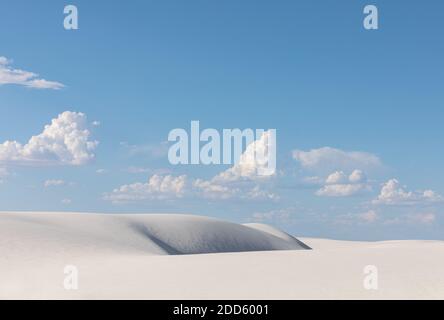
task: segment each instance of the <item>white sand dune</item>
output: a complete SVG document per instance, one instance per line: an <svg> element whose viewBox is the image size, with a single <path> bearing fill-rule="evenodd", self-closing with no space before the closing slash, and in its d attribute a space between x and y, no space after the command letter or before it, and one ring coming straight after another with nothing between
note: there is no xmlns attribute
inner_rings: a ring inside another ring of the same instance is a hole
<svg viewBox="0 0 444 320"><path fill-rule="evenodd" d="M4 245L21 247L25 250L30 250L34 255L38 252L43 255L49 253L53 254L59 252L92 252L97 253L106 252L143 253L149 255L168 255L234 252L307 249L308 247L293 237L271 227L253 225L249 226L227 222L212 218L188 215L158 214L140 215L120 214L32 213L1 213L0 237L5 240Z"/></svg>
<svg viewBox="0 0 444 320"><path fill-rule="evenodd" d="M0 298L75 299L253 299L444 299L444 245L442 241L351 242L316 239L297 239L270 226L259 224L240 225L209 218L184 215L168 215L146 214L141 215L54 213L5 213L0 213ZM366 290L363 285L364 275L363 270L367 264L378 267L379 290ZM63 285L65 265L77 266L79 285L78 290L66 290ZM314 250L300 250L308 248L305 242Z"/></svg>

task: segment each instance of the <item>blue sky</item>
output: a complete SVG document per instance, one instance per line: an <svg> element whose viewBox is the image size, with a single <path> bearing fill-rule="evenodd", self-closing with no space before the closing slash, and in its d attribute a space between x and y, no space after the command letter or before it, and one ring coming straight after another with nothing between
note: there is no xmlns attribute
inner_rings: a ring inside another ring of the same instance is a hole
<svg viewBox="0 0 444 320"><path fill-rule="evenodd" d="M0 28L1 47L0 56L7 58L0 66L0 78L18 69L38 74L35 78L50 81L46 88L36 88L26 82L15 84L5 79L0 86L0 142L17 141L23 145L65 111L82 112L89 140L100 143L89 151L95 157L73 165L73 159L37 163L13 158L0 147L0 210L38 210L102 212L176 212L208 215L239 222L260 221L277 225L297 235L351 239L443 238L444 154L441 147L444 136L443 125L444 77L443 3L429 0L426 5L413 1L134 1L128 4L108 1L74 1L79 11L79 30L66 31L63 27L63 0L32 3L28 1L1 1ZM171 166L166 156L168 132L175 128L189 128L191 120L199 120L202 128L277 128L278 175L266 182L246 181L222 186L245 195L255 187L277 196L273 199L196 194L188 190L196 179L207 181L230 168L226 166ZM175 184L179 176L185 176L184 194L153 194L143 186L154 175ZM362 7L373 3L379 8L379 30L364 30ZM117 203L110 200L114 191L124 185L133 186L122 191L128 201ZM298 151L311 159L323 160L314 165L297 156ZM357 169L364 177L352 183L349 176Z"/></svg>

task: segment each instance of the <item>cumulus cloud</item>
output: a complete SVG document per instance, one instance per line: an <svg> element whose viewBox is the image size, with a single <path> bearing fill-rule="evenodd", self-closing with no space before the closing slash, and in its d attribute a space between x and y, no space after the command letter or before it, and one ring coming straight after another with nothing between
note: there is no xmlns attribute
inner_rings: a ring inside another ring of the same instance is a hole
<svg viewBox="0 0 444 320"><path fill-rule="evenodd" d="M91 134L87 127L86 114L68 111L65 111L56 118L52 120L51 124L45 126L43 132L30 138L28 142L24 145L16 141L6 141L0 144L0 162L9 163L38 165L39 164L60 164L81 165L86 163L95 158L93 151L97 146L99 142L89 140Z"/></svg>
<svg viewBox="0 0 444 320"><path fill-rule="evenodd" d="M187 176L183 175L176 177L169 175L164 176L158 175L152 175L146 183L135 183L121 186L109 193L106 193L103 198L114 203L121 203L144 200L160 200L178 198L184 197L185 189L187 182Z"/></svg>
<svg viewBox="0 0 444 320"><path fill-rule="evenodd" d="M374 204L395 205L412 205L424 203L429 203L440 202L444 200L442 196L431 190L419 191L406 191L404 187L402 187L397 179L391 179L382 185L380 193L377 198L373 202Z"/></svg>
<svg viewBox="0 0 444 320"><path fill-rule="evenodd" d="M362 192L371 190L371 186L367 182L365 174L360 170L355 170L348 176L342 171L337 171L331 174L326 178L324 186L315 193L319 196L336 197L345 197L355 195Z"/></svg>
<svg viewBox="0 0 444 320"><path fill-rule="evenodd" d="M273 136L273 132L270 130L263 133L260 138L249 144L241 155L239 161L233 166L227 170L221 173L214 178L215 181L234 181L242 179L259 179L270 178L276 174L276 170L275 163L271 163L275 158L275 136Z"/></svg>
<svg viewBox="0 0 444 320"><path fill-rule="evenodd" d="M346 180L347 182L347 177L344 173L343 171L336 171L328 176L326 180L326 184L337 184L344 183Z"/></svg>
<svg viewBox="0 0 444 320"><path fill-rule="evenodd" d="M346 197L354 195L365 190L368 190L368 187L364 185L358 184L338 184L334 185L329 185L325 186L317 191L316 195L320 196L335 197Z"/></svg>
<svg viewBox="0 0 444 320"><path fill-rule="evenodd" d="M39 77L39 75L35 73L18 69L11 68L12 61L2 56L0 58L0 85L12 84L25 86L30 88L43 89L60 89L64 87L64 85L58 82L52 81L48 81Z"/></svg>
<svg viewBox="0 0 444 320"><path fill-rule="evenodd" d="M212 200L241 199L265 199L274 200L278 199L277 195L261 188L257 185L248 187L217 183L211 180L195 179L190 179L185 175L178 176L166 175L164 176L155 174L150 177L148 183L135 183L122 186L113 190L112 192L104 194L103 199L117 204L131 202L149 200L161 200L183 198L202 198Z"/></svg>
<svg viewBox="0 0 444 320"><path fill-rule="evenodd" d="M275 137L271 131L267 131L262 134L260 138L249 144L241 155L239 161L230 168L218 174L210 180L204 180L198 179L194 181L193 186L201 197L213 199L230 199L234 198L243 199L265 199L274 200L279 199L277 195L267 190L263 187L263 183L276 174L276 170L275 165L270 162L275 155ZM238 184L241 180L243 184Z"/></svg>
<svg viewBox="0 0 444 320"><path fill-rule="evenodd" d="M270 132L266 131L259 139L248 145L245 151L241 154L239 162L232 167L208 180L200 179L189 179L185 176L175 178L171 175L162 176L158 174L154 174L150 179L148 183L137 183L129 185L124 185L110 193L104 195L104 200L109 200L115 203L133 201L152 199L175 198L179 197L200 198L215 200L238 199L253 199L276 200L280 197L258 184L274 174L275 168L271 166L272 172L268 171L268 161L258 161L255 152L260 154L267 155L269 146ZM167 188L162 192L152 185L158 185L151 180L160 181L165 178L169 182L174 182L174 186L180 186L180 188L174 189ZM144 168L130 167L127 172L134 173L140 173L151 172L152 170ZM260 175L265 172L271 175Z"/></svg>
<svg viewBox="0 0 444 320"><path fill-rule="evenodd" d="M360 170L355 170L350 174L349 179L349 181L352 183L361 183L367 181L367 178L365 174Z"/></svg>
<svg viewBox="0 0 444 320"><path fill-rule="evenodd" d="M300 163L303 168L318 171L349 170L351 170L355 168L366 169L376 168L382 166L381 160L375 155L367 152L349 151L345 151L329 147L322 147L324 148L314 149L308 151L296 150L293 151L293 158Z"/></svg>
<svg viewBox="0 0 444 320"><path fill-rule="evenodd" d="M229 199L247 199L278 200L279 196L274 193L267 190L258 185L246 184L240 185L229 183L222 183L218 181L210 180L206 180L196 179L193 183L193 187L195 192L197 196L209 199L217 200L216 199L222 200Z"/></svg>
<svg viewBox="0 0 444 320"><path fill-rule="evenodd" d="M221 184L215 183L211 181L199 179L196 179L193 183L193 187L197 192L200 195L205 198L212 199L228 199L232 198L241 192L238 188L234 188L226 186Z"/></svg>

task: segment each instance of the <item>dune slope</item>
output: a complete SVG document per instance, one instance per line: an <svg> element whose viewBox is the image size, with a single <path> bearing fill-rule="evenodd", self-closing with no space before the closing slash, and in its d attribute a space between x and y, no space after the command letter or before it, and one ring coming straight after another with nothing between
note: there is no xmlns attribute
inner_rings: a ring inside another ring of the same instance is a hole
<svg viewBox="0 0 444 320"><path fill-rule="evenodd" d="M1 251L15 252L10 248L16 248L21 254L28 249L30 254L35 254L40 251L44 255L50 252L55 253L89 251L100 253L113 251L130 253L135 252L143 252L147 254L174 255L231 252L308 249L303 243L289 235L282 237L284 233L277 230L273 232L266 231L266 225L262 228L253 228L212 218L188 215L156 214L87 214L65 213L0 213L0 237L5 240L0 243ZM272 226L267 229L272 230Z"/></svg>

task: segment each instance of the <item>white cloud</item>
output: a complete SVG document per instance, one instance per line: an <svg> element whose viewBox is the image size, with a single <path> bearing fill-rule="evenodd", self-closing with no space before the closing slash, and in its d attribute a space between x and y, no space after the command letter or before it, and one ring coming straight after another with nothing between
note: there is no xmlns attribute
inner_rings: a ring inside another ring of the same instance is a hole
<svg viewBox="0 0 444 320"><path fill-rule="evenodd" d="M276 194L262 188L258 185L256 185L251 189L246 191L246 199L264 199L275 200L279 200L280 197Z"/></svg>
<svg viewBox="0 0 444 320"><path fill-rule="evenodd" d="M197 196L209 199L217 200L236 199L247 199L251 200L255 199L257 200L261 199L276 200L280 198L277 195L269 191L262 188L258 185L253 184L243 185L238 185L230 183L222 183L217 181L211 180L206 180L196 179L193 183L193 187L195 192Z"/></svg>
<svg viewBox="0 0 444 320"><path fill-rule="evenodd" d="M325 183L329 185L331 184L335 184L344 183L346 180L347 182L347 177L344 173L343 171L336 171L328 176L325 182Z"/></svg>
<svg viewBox="0 0 444 320"><path fill-rule="evenodd" d="M101 169L97 169L96 172L98 174L103 174L107 173L107 170L102 168Z"/></svg>
<svg viewBox="0 0 444 320"><path fill-rule="evenodd" d="M422 192L422 198L428 201L437 202L444 200L444 198L440 195L438 195L435 191L431 190L426 190Z"/></svg>
<svg viewBox="0 0 444 320"><path fill-rule="evenodd" d="M176 177L169 175L164 176L156 175L152 175L146 183L136 183L122 186L114 190L110 193L106 193L103 198L114 203L121 203L144 200L159 200L176 198L180 198L184 195L187 182L187 177L183 175Z"/></svg>
<svg viewBox="0 0 444 320"><path fill-rule="evenodd" d="M200 179L196 179L193 183L193 186L195 189L202 197L212 199L228 199L232 198L242 191L237 188L231 188L227 186L220 184L214 183L210 181Z"/></svg>
<svg viewBox="0 0 444 320"><path fill-rule="evenodd" d="M66 199L62 199L61 202L63 204L67 205L72 203L72 200L67 198Z"/></svg>
<svg viewBox="0 0 444 320"><path fill-rule="evenodd" d="M406 192L399 184L398 180L395 179L391 179L383 185L380 193L376 202L388 204L393 204L401 202L411 201L416 196L411 192Z"/></svg>
<svg viewBox="0 0 444 320"><path fill-rule="evenodd" d="M27 143L23 145L16 141L6 141L0 145L0 162L23 164L31 164L35 165L42 164L62 164L81 165L87 163L95 157L93 152L99 142L95 141L90 141L90 132L87 128L86 114L68 111L65 111L56 118L52 120L51 124L46 125L42 133L31 137Z"/></svg>
<svg viewBox="0 0 444 320"><path fill-rule="evenodd" d="M325 147L317 149L313 149L309 151L293 150L293 158L300 163L303 168L318 171L348 170L356 168L365 169L376 168L382 166L381 160L375 155L367 152L349 151L345 151L329 147Z"/></svg>
<svg viewBox="0 0 444 320"><path fill-rule="evenodd" d="M105 194L104 199L109 200L115 203L122 202L181 197L194 197L215 200L238 199L258 199L277 200L279 196L261 187L257 183L264 180L258 179L258 174L259 170L267 168L267 163L261 163L255 160L254 152L267 152L269 132L265 132L259 139L248 145L237 164L209 180L199 179L188 179L185 175L175 179L172 175L167 175L164 179L168 177L168 181L173 181L175 186L181 186L175 190L169 190L161 191L157 188L153 186L152 180L155 176L156 181L159 181L161 175L155 174L151 177L149 183L138 183L122 186L111 193ZM126 170L131 173L151 173L153 170L145 168L131 167ZM122 145L135 151L134 147L127 144ZM151 146L145 151L152 151Z"/></svg>
<svg viewBox="0 0 444 320"><path fill-rule="evenodd" d="M269 162L271 158L275 156L272 149L273 140L271 131L265 131L259 139L249 144L241 155L239 161L234 166L214 177L214 181L234 181L242 179L263 179L273 177L276 173L276 168ZM261 162L259 158L265 158Z"/></svg>
<svg viewBox="0 0 444 320"><path fill-rule="evenodd" d="M44 185L47 189L47 187L62 186L66 184L64 180L58 180L55 179L51 180L46 180L44 183Z"/></svg>
<svg viewBox="0 0 444 320"><path fill-rule="evenodd" d="M32 88L43 89L60 89L64 87L64 85L58 82L52 81L48 81L44 79L38 77L38 74L31 72L18 69L11 68L12 61L2 56L0 59L0 85L10 84L21 85Z"/></svg>
<svg viewBox="0 0 444 320"><path fill-rule="evenodd" d="M407 191L402 187L397 179L392 179L384 183L378 196L373 202L374 204L397 205L412 205L424 203L429 203L440 202L444 200L443 197L431 190L419 191Z"/></svg>
<svg viewBox="0 0 444 320"><path fill-rule="evenodd" d="M346 197L354 195L363 191L367 191L369 190L367 186L366 185L358 184L337 184L335 185L329 185L325 186L317 191L316 195L320 196L335 197Z"/></svg>
<svg viewBox="0 0 444 320"><path fill-rule="evenodd" d="M234 198L243 199L264 199L277 200L278 196L271 192L262 188L260 184L265 182L275 175L276 171L274 167L269 165L268 160L274 156L270 147L273 142L270 131L265 131L259 139L249 144L241 155L239 161L232 167L218 174L210 180L204 180L198 179L194 181L193 185L200 195L206 198L215 199L230 199ZM258 161L258 155L264 155L265 161ZM240 181L244 183L241 185L235 183Z"/></svg>
<svg viewBox="0 0 444 320"><path fill-rule="evenodd" d="M103 199L116 203L122 203L149 200L159 200L183 198L194 198L194 197L212 200L243 199L260 199L277 200L278 196L266 190L264 190L257 185L253 186L235 186L231 184L223 184L208 180L197 179L193 180L189 179L186 175L176 177L171 175L164 176L155 174L149 178L148 183L135 183L121 186L109 193L104 194Z"/></svg>
<svg viewBox="0 0 444 320"><path fill-rule="evenodd" d="M367 179L365 174L360 170L355 170L350 174L349 179L349 181L352 183L361 183L366 181Z"/></svg>
<svg viewBox="0 0 444 320"><path fill-rule="evenodd" d="M325 185L315 193L319 196L336 197L345 197L355 195L362 192L371 190L371 186L366 183L366 178L364 173L360 170L355 170L348 176L342 171L337 171L329 175L325 181Z"/></svg>

